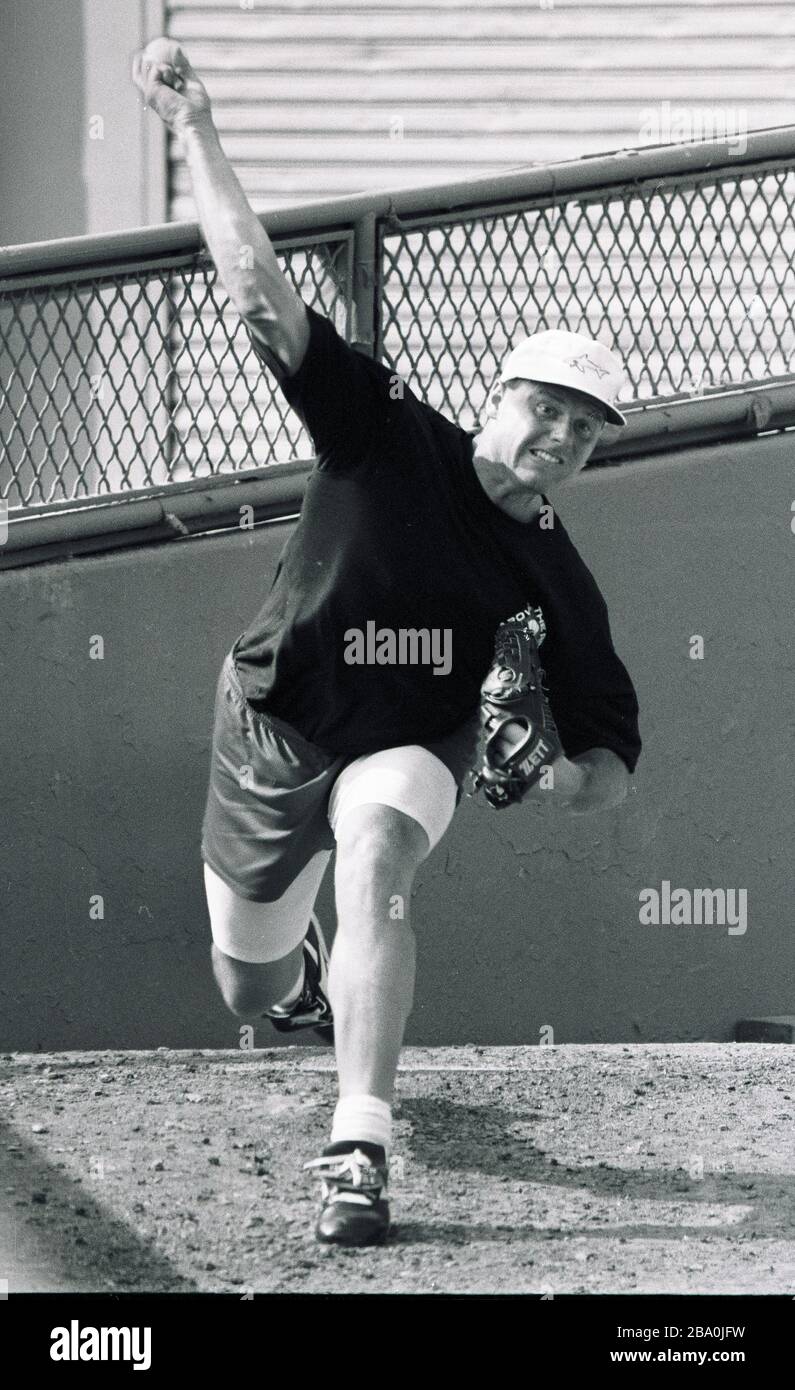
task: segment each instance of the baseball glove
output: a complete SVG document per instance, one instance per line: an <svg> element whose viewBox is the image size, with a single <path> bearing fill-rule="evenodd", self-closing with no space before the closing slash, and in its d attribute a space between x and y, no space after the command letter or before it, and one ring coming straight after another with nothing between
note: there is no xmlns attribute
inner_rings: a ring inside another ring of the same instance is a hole
<svg viewBox="0 0 795 1390"><path fill-rule="evenodd" d="M547 698L537 639L539 628L532 616L524 614L500 625L496 635L494 660L481 688L481 738L480 767L473 775L472 796L482 787L489 804L498 808L521 802L540 777L544 767L560 756L563 750Z"/></svg>

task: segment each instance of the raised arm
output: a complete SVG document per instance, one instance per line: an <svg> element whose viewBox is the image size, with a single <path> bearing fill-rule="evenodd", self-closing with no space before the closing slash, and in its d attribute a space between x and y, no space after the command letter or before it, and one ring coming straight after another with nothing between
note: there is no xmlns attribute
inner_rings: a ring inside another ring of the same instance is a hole
<svg viewBox="0 0 795 1390"><path fill-rule="evenodd" d="M309 343L309 325L305 305L282 272L269 238L251 207L218 139L207 92L178 43L161 37L153 41L133 59L133 80L142 92L146 102L181 141L188 166L203 237L229 299L276 362L291 377L301 365Z"/></svg>

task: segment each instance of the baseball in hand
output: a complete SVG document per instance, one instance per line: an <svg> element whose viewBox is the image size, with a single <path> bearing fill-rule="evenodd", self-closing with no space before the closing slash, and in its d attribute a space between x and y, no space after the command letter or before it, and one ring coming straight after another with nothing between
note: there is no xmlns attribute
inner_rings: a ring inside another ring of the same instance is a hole
<svg viewBox="0 0 795 1390"><path fill-rule="evenodd" d="M151 41L133 60L133 80L142 92L147 105L157 112L167 125L176 132L198 116L210 114L210 103L205 89L179 44L173 39L161 36Z"/></svg>

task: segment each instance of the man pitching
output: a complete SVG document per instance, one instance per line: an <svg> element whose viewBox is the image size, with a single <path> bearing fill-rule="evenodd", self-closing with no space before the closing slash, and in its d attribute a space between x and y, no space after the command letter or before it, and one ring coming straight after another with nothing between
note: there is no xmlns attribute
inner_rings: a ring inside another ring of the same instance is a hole
<svg viewBox="0 0 795 1390"><path fill-rule="evenodd" d="M182 140L204 238L223 285L249 332L253 348L309 431L316 451L299 522L285 547L265 603L225 658L216 693L210 782L201 845L216 977L227 1006L240 1018L268 1017L279 1031L320 1028L335 1045L340 1089L328 1145L306 1165L322 1180L317 1239L351 1245L382 1241L389 1227L387 1188L395 1078L415 981L415 941L409 914L416 870L450 826L478 751L481 685L492 664L496 631L519 614L542 643L550 704L563 750L527 795L582 813L619 805L640 752L635 690L614 649L604 599L546 496L586 465L606 421L626 423L614 404L623 376L621 363L599 342L564 332L535 334L517 343L489 394L482 428L473 436L395 384L388 368L353 349L293 291L221 148L205 89L177 43L160 38L135 57L132 74L146 101ZM313 908L323 874L333 850L338 927L330 959Z"/></svg>

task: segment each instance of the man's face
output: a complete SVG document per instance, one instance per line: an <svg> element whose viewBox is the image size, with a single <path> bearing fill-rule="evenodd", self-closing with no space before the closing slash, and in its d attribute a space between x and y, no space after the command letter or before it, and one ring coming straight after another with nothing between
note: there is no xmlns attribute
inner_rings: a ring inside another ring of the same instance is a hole
<svg viewBox="0 0 795 1390"><path fill-rule="evenodd" d="M599 440L606 416L598 403L572 388L520 380L507 383L498 383L492 388L486 410L488 420L483 432L489 459L501 472L505 493L544 493L558 486L583 468Z"/></svg>

